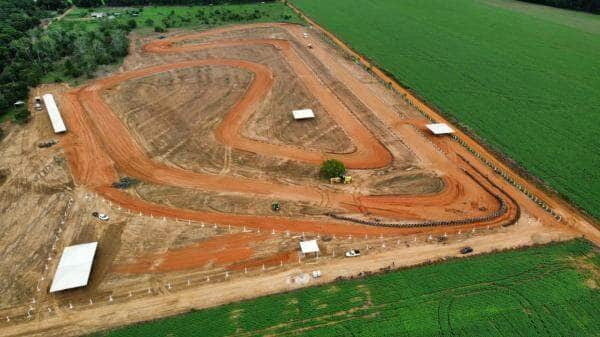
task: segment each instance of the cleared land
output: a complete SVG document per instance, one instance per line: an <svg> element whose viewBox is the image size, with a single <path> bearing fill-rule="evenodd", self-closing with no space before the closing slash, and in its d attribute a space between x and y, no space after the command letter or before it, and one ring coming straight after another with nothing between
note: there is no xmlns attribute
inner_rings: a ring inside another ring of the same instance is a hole
<svg viewBox="0 0 600 337"><path fill-rule="evenodd" d="M293 4L396 78L446 115L455 119L530 172L595 217L600 218L600 154L600 128L591 126L600 125L600 79L597 75L600 71L600 21L597 16L556 9L514 5L514 1L432 0L415 2L388 0L375 2L358 0L349 5L343 0L326 1L294 0Z"/></svg>
<svg viewBox="0 0 600 337"><path fill-rule="evenodd" d="M35 91L54 93L69 130L65 135L52 136L45 112L35 112L32 127L11 130L2 146L1 168L9 171L0 189L4 216L1 275L15 275L2 280L0 302L0 336L73 336L266 294L270 294L390 266L404 266L457 255L464 244L483 252L571 238L583 234L600 243L600 237L578 213L521 180L510 182L516 175L500 163L478 159L466 147L486 158L493 158L464 134L457 132L458 138L432 136L424 126L430 121L400 94L388 88L314 28L284 23L258 23L199 32L178 32L132 36L131 52L117 72L75 88L48 85ZM63 246L98 240L98 254L89 286L53 295L46 293ZM347 164L353 183L334 185L317 177L318 166L324 158L338 158ZM303 238L318 238L321 251L319 258L299 254L298 241ZM309 107L318 113L314 121L294 122L290 109ZM117 189L111 185L125 175L142 181L130 189ZM515 185L541 198L556 214L548 213ZM352 248L361 248L363 257L348 260L342 253ZM324 275L316 281L301 276L318 267ZM51 148L38 148L36 144L54 137L60 142ZM110 221L103 222L90 216L95 211L110 214ZM270 209L272 201L281 201L282 211L275 212ZM44 212L29 211L41 202L49 208Z"/></svg>
<svg viewBox="0 0 600 337"><path fill-rule="evenodd" d="M373 276L367 278L331 284L219 307L94 335L111 337L174 336L189 336L201 331L203 336L337 336L344 335L367 336L536 336L596 336L600 328L600 312L596 309L600 299L600 254L586 241L571 241L564 243L532 248L525 250L498 253Z"/></svg>

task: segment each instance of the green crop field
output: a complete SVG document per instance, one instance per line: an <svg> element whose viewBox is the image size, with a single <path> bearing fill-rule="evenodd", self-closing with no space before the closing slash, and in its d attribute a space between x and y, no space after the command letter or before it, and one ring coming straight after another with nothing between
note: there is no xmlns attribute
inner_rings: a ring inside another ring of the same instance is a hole
<svg viewBox="0 0 600 337"><path fill-rule="evenodd" d="M498 151L515 160L518 164L595 217L600 219L600 16L527 4L506 0L351 0L290 0L309 16L345 41L358 52L366 56L447 116L470 130Z"/></svg>
<svg viewBox="0 0 600 337"><path fill-rule="evenodd" d="M457 260L358 279L330 284L189 313L184 315L131 326L94 335L115 337L263 336L505 336L597 336L600 329L600 289L600 252L587 241L574 240L569 242Z"/></svg>

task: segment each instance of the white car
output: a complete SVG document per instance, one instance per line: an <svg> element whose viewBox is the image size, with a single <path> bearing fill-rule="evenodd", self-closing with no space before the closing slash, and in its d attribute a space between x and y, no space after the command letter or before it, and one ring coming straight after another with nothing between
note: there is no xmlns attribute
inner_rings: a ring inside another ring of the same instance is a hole
<svg viewBox="0 0 600 337"><path fill-rule="evenodd" d="M355 257L360 256L360 250L356 249L352 249L354 250L350 250L345 253L346 257Z"/></svg>
<svg viewBox="0 0 600 337"><path fill-rule="evenodd" d="M316 279L317 278L321 277L321 275L322 275L320 270L314 270L316 271L312 271L312 277Z"/></svg>
<svg viewBox="0 0 600 337"><path fill-rule="evenodd" d="M98 219L102 220L103 221L108 221L110 219L108 215L103 213L99 213L101 214L98 214Z"/></svg>

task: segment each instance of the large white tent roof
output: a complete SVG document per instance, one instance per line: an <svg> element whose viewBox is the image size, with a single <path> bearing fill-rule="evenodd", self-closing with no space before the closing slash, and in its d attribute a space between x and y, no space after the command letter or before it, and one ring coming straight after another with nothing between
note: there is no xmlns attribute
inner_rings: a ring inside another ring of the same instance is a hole
<svg viewBox="0 0 600 337"><path fill-rule="evenodd" d="M97 246L97 242L91 242L67 247L64 249L50 288L50 293L84 286L87 285L92 266L93 261Z"/></svg>
<svg viewBox="0 0 600 337"><path fill-rule="evenodd" d="M293 112L294 119L298 120L302 119L306 119L313 118L315 117L314 113L312 109L303 109L299 110L295 110L291 111Z"/></svg>
<svg viewBox="0 0 600 337"><path fill-rule="evenodd" d="M52 94L43 94L43 98L50 120L55 133L61 133L66 131L66 128L64 122L56 104Z"/></svg>
<svg viewBox="0 0 600 337"><path fill-rule="evenodd" d="M302 253L306 254L307 253L314 253L319 252L319 248L316 240L310 240L308 241L304 241L300 242L300 245Z"/></svg>
<svg viewBox="0 0 600 337"><path fill-rule="evenodd" d="M454 131L451 127L444 123L434 123L432 124L427 124L426 126L433 134L438 135L454 133Z"/></svg>

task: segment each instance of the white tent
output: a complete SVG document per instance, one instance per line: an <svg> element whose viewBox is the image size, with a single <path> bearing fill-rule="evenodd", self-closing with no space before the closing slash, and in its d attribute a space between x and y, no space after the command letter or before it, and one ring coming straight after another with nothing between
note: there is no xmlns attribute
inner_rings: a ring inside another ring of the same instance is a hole
<svg viewBox="0 0 600 337"><path fill-rule="evenodd" d="M91 271L93 261L97 246L97 242L91 242L67 247L64 249L50 288L50 293L84 286L87 285Z"/></svg>
<svg viewBox="0 0 600 337"><path fill-rule="evenodd" d="M299 110L294 110L292 111L294 119L297 120L306 119L310 119L315 117L314 113L312 109L303 109Z"/></svg>
<svg viewBox="0 0 600 337"><path fill-rule="evenodd" d="M300 247L303 254L312 253L317 253L320 251L317 242L317 240L311 240L307 241L304 241L300 242Z"/></svg>
<svg viewBox="0 0 600 337"><path fill-rule="evenodd" d="M64 122L56 104L52 94L46 94L42 96L46 107L51 123L55 133L61 133L66 131L66 128Z"/></svg>
<svg viewBox="0 0 600 337"><path fill-rule="evenodd" d="M454 133L454 130L446 124L444 123L435 123L431 124L427 124L426 126L433 134L438 135L449 134Z"/></svg>

